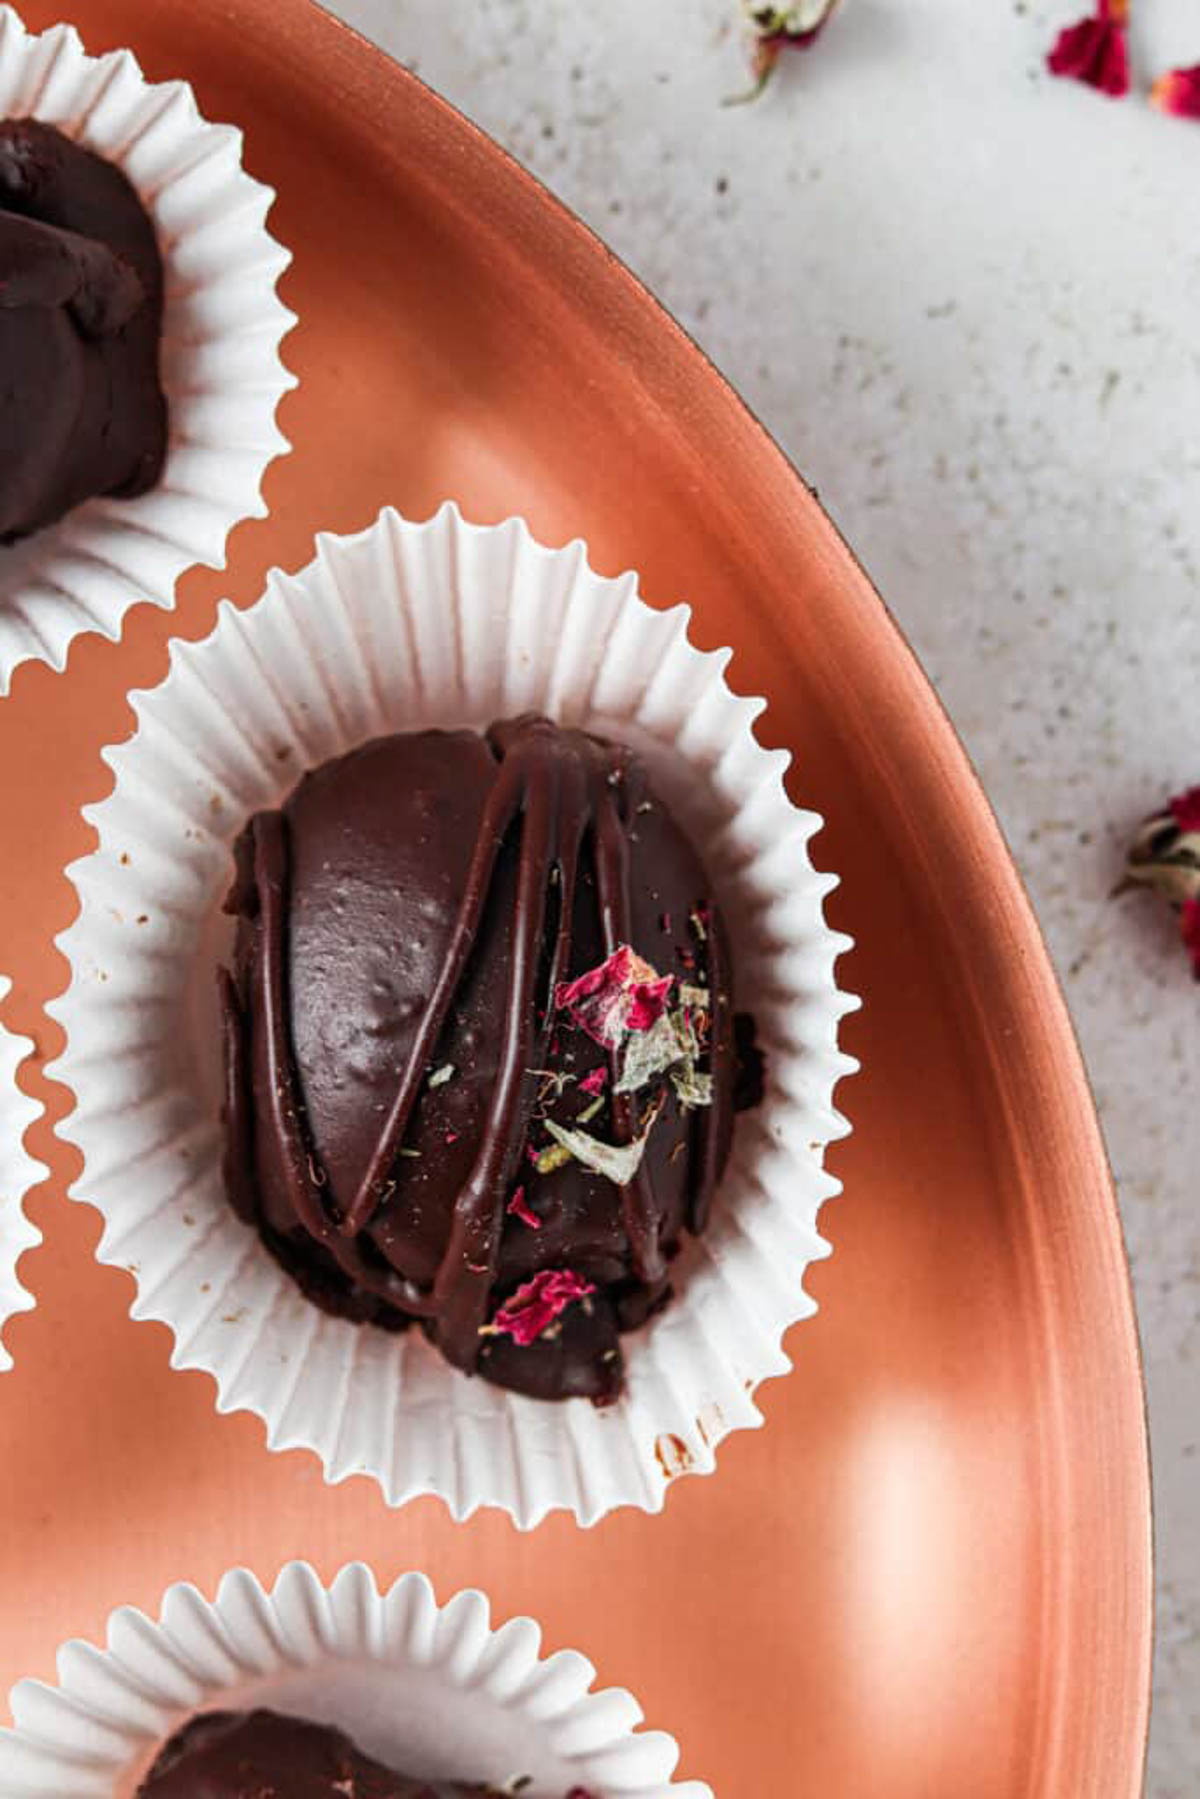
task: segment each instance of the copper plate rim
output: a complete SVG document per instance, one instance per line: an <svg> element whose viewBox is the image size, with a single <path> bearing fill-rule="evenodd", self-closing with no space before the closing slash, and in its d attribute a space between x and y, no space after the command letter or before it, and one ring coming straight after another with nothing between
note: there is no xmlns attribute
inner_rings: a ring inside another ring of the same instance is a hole
<svg viewBox="0 0 1200 1799"><path fill-rule="evenodd" d="M452 106L310 0L212 0L209 8L172 7L169 26L156 21L150 70L202 68L216 33L237 45L229 111L277 87L312 108L313 154L325 148L321 126L335 120L347 152L432 196L447 237L462 228L527 275L551 324L570 320L586 348L602 345L683 473L703 473L714 452L743 479L719 486L721 530L746 560L746 577L770 569L756 614L766 638L796 636L797 591L812 592L825 667L855 672L837 688L837 745L849 741L880 802L905 816L927 934L935 943L982 1074L986 1130L1004 1134L1005 1205L1028 1293L1030 1360L1038 1381L1031 1459L1042 1483L1029 1508L1037 1520L1038 1650L1029 1652L1034 1724L1021 1746L1030 1792L1115 1795L1140 1792L1148 1723L1152 1617L1151 1526L1146 1419L1132 1296L1110 1172L1073 1029L1028 900L977 778L942 708L886 608L811 492L766 431L648 291L594 234ZM80 0L85 37L131 31L129 0ZM388 132L401 107L404 131Z"/></svg>
<svg viewBox="0 0 1200 1799"><path fill-rule="evenodd" d="M1124 1401L1124 1450L1137 1460L1125 1472L1140 1501L1122 1508L1121 1527L1138 1591L1129 1604L1127 1677L1091 1695L1080 1695L1070 1726L1050 1704L1036 1765L1071 1765L1063 1737L1084 1741L1092 1730L1109 1742L1108 1774L1140 1792L1148 1742L1154 1612L1152 1504L1144 1374L1128 1264L1112 1175L1081 1050L1038 921L976 770L938 697L888 606L812 489L757 416L670 312L602 239L533 175L450 102L315 0L291 0L294 15L281 29L297 48L323 60L335 54L353 66L340 71L381 96L402 90L436 115L441 130L479 157L501 163L514 194L511 211L532 214L541 230L558 236L545 255L587 260L593 281L598 260L623 307L622 326L672 338L683 375L704 390L707 412L724 408L753 439L759 456L773 471L779 505L758 490L764 516L786 517L786 505L817 515L828 561L842 564L841 583L857 588L872 617L857 616L857 648L873 635L872 655L892 663L896 720L904 726L906 758L917 754L935 773L952 834L962 852L953 907L947 902L943 924L952 935L969 932L967 921L985 910L1006 925L983 959L975 943L973 1008L1013 1122L1028 1103L1029 1081L1010 1071L999 1040L1014 1026L1022 1035L1041 1114L1059 1127L1040 1150L1043 1167L1057 1166L1066 1192L1090 1192L1108 1292L1107 1351L1112 1380ZM1012 1015L999 1025L994 990L999 981L1007 986ZM1059 1548L1072 1549L1070 1518L1064 1517ZM243 0L241 11L261 12L270 0ZM1097 1415L1089 1424L1107 1436L1113 1421ZM1120 1749L1113 1728L1114 1707L1123 1720ZM1060 1594L1072 1584L1066 1566L1060 1572ZM1046 1305L1046 1327L1053 1341L1053 1306Z"/></svg>

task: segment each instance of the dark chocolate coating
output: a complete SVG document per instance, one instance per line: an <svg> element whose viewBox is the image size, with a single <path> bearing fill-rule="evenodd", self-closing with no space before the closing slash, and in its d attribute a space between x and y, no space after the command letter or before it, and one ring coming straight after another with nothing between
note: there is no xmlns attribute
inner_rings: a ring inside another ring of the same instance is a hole
<svg viewBox="0 0 1200 1799"><path fill-rule="evenodd" d="M223 979L227 1048L226 1179L231 1201L316 1302L343 1315L397 1329L416 1319L454 1365L534 1396L613 1398L623 1379L618 1331L636 1326L669 1296L668 1265L684 1230L701 1231L730 1144L734 1069L729 961L724 930L700 861L628 750L532 717L476 731L431 731L376 740L304 777L280 811L255 816L238 842L238 877L227 906L239 916L234 975ZM684 1110L665 1076L635 1094L609 1097L588 1130L608 1143L630 1142L658 1106L639 1173L624 1187L574 1161L539 1175L527 1152L548 1143L543 1116L574 1126L586 1100L576 1083L610 1054L553 1008L554 986L600 964L622 943L682 982L708 984L712 1015L705 1065L713 1080L713 1104ZM595 1285L596 1293L569 1306L550 1332L527 1346L486 1329L499 1304L537 1271L566 1268ZM542 1225L536 1230L506 1210L518 1184ZM542 1070L572 1077L554 1097ZM448 1064L454 1076L431 1088L429 1074Z"/></svg>
<svg viewBox="0 0 1200 1799"><path fill-rule="evenodd" d="M246 1713L214 1712L197 1715L168 1741L138 1789L137 1799L500 1799L500 1795L483 1786L417 1779L389 1769L361 1753L344 1733L334 1728L259 1709ZM588 1799L578 1788L568 1799Z"/></svg>
<svg viewBox="0 0 1200 1799"><path fill-rule="evenodd" d="M162 312L162 267L153 227L136 193L121 171L38 120L0 121L0 544L43 528L92 495L135 497L153 486L161 473L167 442L167 413L157 371Z"/></svg>

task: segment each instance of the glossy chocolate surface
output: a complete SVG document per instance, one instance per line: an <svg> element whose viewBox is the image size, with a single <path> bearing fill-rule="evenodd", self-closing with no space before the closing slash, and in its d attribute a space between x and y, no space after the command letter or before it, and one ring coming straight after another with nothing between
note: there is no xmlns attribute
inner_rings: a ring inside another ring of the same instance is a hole
<svg viewBox="0 0 1200 1799"><path fill-rule="evenodd" d="M10 542L53 522L92 495L135 497L154 485L161 472L166 447L167 409L157 374L164 280L153 227L136 193L120 170L37 120L0 121L0 543Z"/></svg>
<svg viewBox="0 0 1200 1799"><path fill-rule="evenodd" d="M138 1791L138 1799L501 1799L488 1787L409 1777L365 1756L344 1733L335 1728L259 1709L247 1713L211 1712L192 1719L164 1747ZM588 1799L578 1788L568 1799Z"/></svg>
<svg viewBox="0 0 1200 1799"><path fill-rule="evenodd" d="M684 1230L702 1231L730 1142L735 1063L726 936L699 860L629 751L531 717L476 731L431 731L376 740L304 777L281 811L256 816L238 841L238 878L228 903L239 919L234 975L224 981L228 1086L226 1179L230 1197L315 1301L344 1315L397 1329L416 1319L454 1365L538 1397L614 1397L623 1376L619 1337L669 1298L669 1263ZM618 1094L619 1059L555 1005L555 988L603 963L623 944L684 991L707 990L702 1069L712 1077L711 1103L687 1107L664 1075ZM531 1277L563 1269L591 1288L528 1344L495 1328L497 1312ZM620 1146L648 1131L640 1168L624 1186L574 1160L540 1172L533 1158L554 1145L546 1120Z"/></svg>

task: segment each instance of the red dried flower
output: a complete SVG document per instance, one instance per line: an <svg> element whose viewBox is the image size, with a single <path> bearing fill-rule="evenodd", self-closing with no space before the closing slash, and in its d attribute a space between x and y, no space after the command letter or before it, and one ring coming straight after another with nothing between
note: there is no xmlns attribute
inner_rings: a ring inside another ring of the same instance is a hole
<svg viewBox="0 0 1200 1799"><path fill-rule="evenodd" d="M522 1347L537 1341L569 1305L594 1293L594 1285L568 1269L540 1270L518 1289L483 1330L491 1334L508 1334Z"/></svg>
<svg viewBox="0 0 1200 1799"><path fill-rule="evenodd" d="M669 974L650 981L636 981L631 989L630 1004L626 1022L626 1032L644 1032L650 1030L665 1011L674 977Z"/></svg>
<svg viewBox="0 0 1200 1799"><path fill-rule="evenodd" d="M580 1079L578 1084L580 1092L587 1094L591 1097L595 1097L601 1094L608 1081L609 1071L605 1065L599 1064Z"/></svg>
<svg viewBox="0 0 1200 1799"><path fill-rule="evenodd" d="M1047 66L1053 75L1077 80L1111 97L1123 97L1128 93L1130 84L1126 30L1128 21L1128 0L1099 0L1094 15L1062 30L1047 57Z"/></svg>
<svg viewBox="0 0 1200 1799"><path fill-rule="evenodd" d="M1159 78L1153 85L1150 92L1150 103L1160 111L1171 116L1200 121L1200 64L1172 70Z"/></svg>
<svg viewBox="0 0 1200 1799"><path fill-rule="evenodd" d="M555 985L554 1007L566 1011L572 1023L586 1032L595 1041L611 1049L619 1046L627 1032L648 1031L665 1011L674 976L659 976L656 970L627 945L620 945L603 963L570 982Z"/></svg>
<svg viewBox="0 0 1200 1799"><path fill-rule="evenodd" d="M1200 831L1200 787L1193 787L1174 797L1168 803L1168 809L1180 830L1185 832Z"/></svg>
<svg viewBox="0 0 1200 1799"><path fill-rule="evenodd" d="M1179 912L1182 938L1192 958L1194 971L1200 979L1200 786L1173 797L1166 806L1143 821L1126 853L1124 886L1145 885L1159 893Z"/></svg>
<svg viewBox="0 0 1200 1799"><path fill-rule="evenodd" d="M525 1189L523 1185L517 1187L506 1208L508 1214L515 1216L523 1223L534 1230L541 1230L543 1221L532 1211L525 1198Z"/></svg>

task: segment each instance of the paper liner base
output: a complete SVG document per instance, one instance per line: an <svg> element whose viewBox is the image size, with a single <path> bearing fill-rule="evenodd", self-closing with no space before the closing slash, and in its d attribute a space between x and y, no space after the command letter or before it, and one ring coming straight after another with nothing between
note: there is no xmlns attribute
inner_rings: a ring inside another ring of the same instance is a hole
<svg viewBox="0 0 1200 1799"><path fill-rule="evenodd" d="M86 631L117 639L127 609L140 601L171 607L177 578L194 563L221 565L229 532L243 518L266 515L261 483L268 464L289 446L274 420L278 403L296 381L280 360L279 344L295 320L275 291L291 257L264 227L274 193L242 170L242 132L203 120L186 82L147 83L129 50L89 57L72 27L62 25L32 36L11 7L0 3L0 119L34 116L121 167L154 221L164 267L164 314L159 369L170 412L166 465L156 488L134 500L93 498L26 540L0 548L0 696L8 692L14 669L33 658L63 669L72 641Z"/></svg>
<svg viewBox="0 0 1200 1799"><path fill-rule="evenodd" d="M10 1694L14 1728L0 1731L0 1788L6 1799L131 1799L162 1743L196 1712L259 1705L341 1727L384 1764L421 1777L519 1783L529 1799L565 1799L571 1787L583 1787L595 1799L713 1799L707 1784L671 1781L679 1748L665 1732L641 1730L642 1711L622 1689L592 1690L596 1669L571 1649L542 1658L540 1629L526 1617L492 1628L487 1599L476 1590L461 1591L439 1608L427 1578L410 1572L381 1596L367 1567L350 1563L326 1587L307 1563L288 1563L269 1592L244 1568L227 1573L211 1603L189 1584L170 1587L156 1620L128 1606L110 1617L105 1650L74 1640L58 1651L58 1685L24 1680Z"/></svg>
<svg viewBox="0 0 1200 1799"><path fill-rule="evenodd" d="M35 1299L19 1279L18 1264L22 1255L42 1241L41 1232L25 1214L24 1201L28 1189L44 1178L47 1169L25 1151L23 1139L27 1128L42 1114L39 1104L16 1085L16 1075L22 1063L35 1050L31 1040L0 1027L0 1333L12 1316L32 1309ZM0 1339L0 1375L12 1367L12 1355ZM11 992L11 980L0 975L0 1003Z"/></svg>
<svg viewBox="0 0 1200 1799"><path fill-rule="evenodd" d="M72 986L50 1009L67 1030L68 1046L54 1073L76 1091L78 1108L60 1129L84 1151L86 1168L73 1194L105 1214L100 1258L137 1274L135 1317L165 1320L175 1333L173 1364L214 1374L220 1410L253 1409L266 1421L270 1446L315 1449L331 1481L367 1471L393 1503L438 1492L458 1517L497 1504L526 1526L562 1506L588 1524L619 1504L658 1510L675 1475L712 1471L716 1446L729 1431L761 1422L752 1398L757 1382L787 1370L782 1332L814 1310L802 1287L805 1265L828 1251L816 1228L818 1207L838 1186L822 1169L823 1146L847 1129L833 1105L834 1083L854 1065L837 1049L838 1020L855 1003L837 990L833 965L847 942L823 922L831 877L814 872L806 847L820 820L790 804L782 785L788 757L760 747L751 730L762 703L734 696L723 678L728 654L701 654L686 641L687 610L655 612L638 598L633 577L597 577L578 542L554 551L537 544L521 522L474 528L450 504L421 525L390 512L356 538L320 537L315 561L297 576L271 575L264 600L245 613L226 606L205 643L175 646L165 683L132 698L139 730L107 756L116 777L112 798L88 810L100 847L69 871L81 897L80 918L58 941L72 968ZM220 908L231 877L231 842L251 812L277 804L303 771L380 733L434 724L487 723L531 709L633 741L703 857L732 934L737 1004L754 1012L769 1071L763 1106L742 1116L708 1231L678 1256L673 1304L627 1342L627 1391L614 1407L540 1403L456 1374L415 1331L396 1337L329 1318L310 1305L226 1205L219 1178L221 1085L214 974L228 936Z"/></svg>

